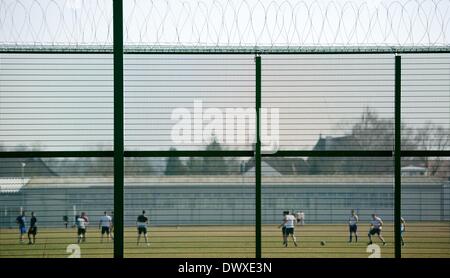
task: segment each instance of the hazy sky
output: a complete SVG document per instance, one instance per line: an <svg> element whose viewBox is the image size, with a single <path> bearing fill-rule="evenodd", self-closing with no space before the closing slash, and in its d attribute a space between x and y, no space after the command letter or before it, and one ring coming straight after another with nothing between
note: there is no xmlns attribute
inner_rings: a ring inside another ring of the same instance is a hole
<svg viewBox="0 0 450 278"><path fill-rule="evenodd" d="M40 146L50 149L91 149L100 146L110 149L112 145L113 113L112 104L113 89L112 64L111 55L76 55L2 54L0 73L0 140L5 146L26 145ZM282 149L310 149L320 136L338 136L346 133L350 124L358 119L365 107L371 107L385 118L393 118L394 74L394 55L263 55L262 60L262 106L280 108L280 143ZM127 149L167 149L174 145L170 136L171 129L178 122L171 119L173 109L184 107L193 112L194 100L202 101L204 109L213 107L223 110L228 107L254 108L254 63L252 55L125 55L125 141ZM403 119L415 128L428 120L450 128L450 54L434 55L405 55L403 59ZM194 149L200 146L175 146L179 149ZM231 149L246 148L250 146L227 146Z"/></svg>
<svg viewBox="0 0 450 278"><path fill-rule="evenodd" d="M402 0L398 1L380 0L361 1L331 0L326 1L308 0L292 0L284 1L262 0L195 0L191 1L175 0L158 0L152 1L142 0L124 1L124 44L132 44L152 46L174 45L179 46L284 46L296 47L300 46L371 45L386 46L405 45L449 45L450 35L450 1L418 0ZM0 43L23 44L98 44L103 45L112 43L112 0L1 0L0 5Z"/></svg>
<svg viewBox="0 0 450 278"><path fill-rule="evenodd" d="M124 1L125 44L149 47L166 45L222 47L227 46L272 46L276 47L321 46L413 45L424 46L450 45L450 1L322 1ZM0 54L0 144L10 147L19 145L36 146L50 150L112 148L113 124L113 94L112 55L101 54L83 55L50 55ZM280 108L280 149L311 149L320 136L337 136L345 134L352 122L358 119L365 107L374 108L382 117L393 118L394 74L394 55L262 55L262 87L263 107ZM192 109L195 100L203 102L205 108L254 108L254 56L247 55L125 55L125 137L127 149L167 149L174 145L170 138L170 130L176 122L171 119L172 110L182 107ZM53 45L96 44L111 45L111 1L18 1L2 0L0 4L0 45L22 44ZM403 119L415 127L431 121L450 129L450 55L446 54L403 55ZM196 149L204 146L174 146L180 149ZM226 147L229 149L250 149L250 145Z"/></svg>

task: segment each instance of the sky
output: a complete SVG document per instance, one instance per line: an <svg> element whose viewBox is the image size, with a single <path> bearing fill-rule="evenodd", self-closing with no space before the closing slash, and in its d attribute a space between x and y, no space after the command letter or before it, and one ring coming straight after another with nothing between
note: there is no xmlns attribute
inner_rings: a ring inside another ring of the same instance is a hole
<svg viewBox="0 0 450 278"><path fill-rule="evenodd" d="M0 75L0 139L4 146L27 145L51 150L64 149L111 149L113 134L113 93L112 58L109 54L72 55L38 54L2 54ZM320 136L340 136L348 133L350 125L358 120L366 107L371 107L383 118L393 118L394 72L394 55L263 55L262 60L262 107L279 108L280 138L281 149L311 149ZM171 129L179 122L171 118L175 108L184 108L193 113L194 101L202 101L204 109L215 108L224 113L226 108L254 108L254 57L250 55L125 55L125 145L128 150L164 150L173 147L180 149L202 149L206 144L197 145L187 144L175 145L171 138ZM450 55L403 55L403 119L413 127L418 127L430 121L445 127L450 127ZM250 149L250 145L228 145L227 149Z"/></svg>
<svg viewBox="0 0 450 278"><path fill-rule="evenodd" d="M158 47L170 45L180 47L217 47L256 46L266 47L331 46L450 46L450 1L324 1L243 1L205 1L188 2L174 1L124 1L125 44L129 46ZM112 149L113 129L113 89L112 54L60 55L0 54L0 144L9 148L20 145L48 150L75 150ZM394 72L394 55L262 55L262 107L279 108L280 149L310 150L321 136L341 136L347 134L352 123L357 121L366 107L372 107L382 118L393 118ZM173 146L179 149L203 149L205 145L175 144L170 137L172 127L177 123L170 117L176 107L192 110L195 101L202 101L204 108L254 108L255 63L252 55L162 55L125 55L125 145L127 150L166 150ZM0 46L23 45L111 45L111 1L16 1L2 0L0 4ZM450 54L445 54L403 55L403 119L414 128L430 121L450 129ZM251 149L251 144L225 145L226 149Z"/></svg>
<svg viewBox="0 0 450 278"><path fill-rule="evenodd" d="M444 0L406 0L396 1L380 0L360 1L330 0L326 1L308 0L291 0L283 1L261 0L195 0L191 1L173 0L158 0L152 1L140 0L124 1L124 43L128 45L167 46L205 46L209 47L240 46L288 47L307 46L399 46L448 46L450 38L450 0ZM0 42L10 44L112 45L112 0L1 0L0 5Z"/></svg>

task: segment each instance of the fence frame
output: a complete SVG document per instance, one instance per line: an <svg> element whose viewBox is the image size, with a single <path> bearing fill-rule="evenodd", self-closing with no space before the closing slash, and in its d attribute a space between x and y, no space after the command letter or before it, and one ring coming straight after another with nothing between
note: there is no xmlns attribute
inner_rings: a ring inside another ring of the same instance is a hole
<svg viewBox="0 0 450 278"><path fill-rule="evenodd" d="M77 157L89 158L106 157L114 159L114 227L115 231L114 242L114 258L120 259L124 257L124 159L128 157L253 157L255 161L255 255L258 259L262 257L261 236L262 227L261 222L261 157L293 157L297 156L320 157L387 157L394 158L394 218L395 258L401 258L400 224L401 210L401 158L406 157L450 157L450 150L438 151L434 150L426 151L405 151L401 149L401 54L414 53L421 54L450 53L450 46L444 47L311 47L285 48L224 48L220 49L192 48L180 48L124 47L123 40L123 11L122 0L113 0L113 47L77 47L67 48L55 46L29 46L19 47L14 45L10 46L0 46L0 54L113 54L114 60L114 151L0 151L0 158L19 158L42 157L48 158ZM261 77L262 59L265 54L311 54L315 55L328 54L392 54L395 61L395 114L395 130L394 151L343 150L339 151L312 151L284 150L271 154L261 152L260 124L261 92ZM255 149L251 151L139 151L127 151L124 147L124 106L123 57L127 54L197 54L201 55L232 54L255 54L255 79L256 139Z"/></svg>

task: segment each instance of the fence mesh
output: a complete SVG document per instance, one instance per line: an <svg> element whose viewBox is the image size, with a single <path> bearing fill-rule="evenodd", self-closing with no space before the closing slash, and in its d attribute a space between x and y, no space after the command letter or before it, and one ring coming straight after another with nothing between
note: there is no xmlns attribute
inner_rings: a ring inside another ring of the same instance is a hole
<svg viewBox="0 0 450 278"><path fill-rule="evenodd" d="M404 257L449 257L449 226L450 66L450 1L283 1L124 1L124 71L124 99L114 99L114 64L112 52L112 1L25 0L2 0L0 7L0 257L65 257L81 251L81 257L113 257L113 239L124 239L123 253L127 257L256 257L262 246L262 257L395 257L394 218L397 205L402 203L403 244L401 250ZM114 119L124 117L124 191L114 196L114 174L121 171L113 164ZM293 246L292 238L283 246L282 223L285 211L292 216L298 247ZM402 54L401 99L395 99L396 69L393 56L397 51ZM401 153L395 150L396 105L401 104ZM348 243L352 209L358 216L358 242ZM114 197L124 199L124 223L114 222ZM32 234L31 211L37 218L36 244L26 244ZM383 219L382 238L368 225L380 222L372 214ZM114 101L125 103L123 115L114 114ZM89 217L85 243L78 230ZM258 127L255 109L260 101L263 109ZM124 225L124 235L114 234L115 224ZM402 188L401 202L395 201L395 188ZM402 157L402 166L395 168L393 156ZM401 183L395 183L395 169L400 169ZM263 155L255 138L260 130ZM255 64L255 53L261 63L261 72ZM368 248L370 230L374 245Z"/></svg>

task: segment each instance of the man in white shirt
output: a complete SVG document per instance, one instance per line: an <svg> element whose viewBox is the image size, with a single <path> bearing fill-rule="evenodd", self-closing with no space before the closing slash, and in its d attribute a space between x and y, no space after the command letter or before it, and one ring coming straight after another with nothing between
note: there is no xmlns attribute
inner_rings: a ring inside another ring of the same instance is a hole
<svg viewBox="0 0 450 278"><path fill-rule="evenodd" d="M111 238L110 233L110 229L112 225L112 220L111 216L108 215L106 211L105 211L103 216L100 217L99 226L99 230L101 227L101 242L103 242L104 234L106 233L108 238L108 242Z"/></svg>
<svg viewBox="0 0 450 278"><path fill-rule="evenodd" d="M404 218L402 216L401 219L401 225L400 229L401 235L401 245L403 246L405 245L404 238L404 233L406 230L406 222Z"/></svg>
<svg viewBox="0 0 450 278"><path fill-rule="evenodd" d="M289 213L289 211L284 211L283 214L283 223L278 227L282 227L283 241L284 248L288 246L288 238L290 234L292 238L295 246L297 246L296 238L294 232L295 225L297 220L295 216Z"/></svg>
<svg viewBox="0 0 450 278"><path fill-rule="evenodd" d="M352 241L352 236L354 233L355 237L355 243L357 243L358 239L357 228L357 224L359 220L359 218L354 209L351 212L351 216L350 216L348 221L349 229L349 243L353 242Z"/></svg>
<svg viewBox="0 0 450 278"><path fill-rule="evenodd" d="M78 243L85 242L86 240L86 227L88 224L89 223L88 218L85 212L82 212L81 216L76 216L76 220L75 224L77 227Z"/></svg>
<svg viewBox="0 0 450 278"><path fill-rule="evenodd" d="M375 214L372 214L372 220L370 223L370 229L368 234L369 240L369 245L372 244L372 235L373 235L377 234L378 238L383 242L383 246L387 244L382 236L382 229L383 223L382 219Z"/></svg>
<svg viewBox="0 0 450 278"><path fill-rule="evenodd" d="M303 211L298 212L296 213L297 223L298 223L302 226L304 225L305 215Z"/></svg>

